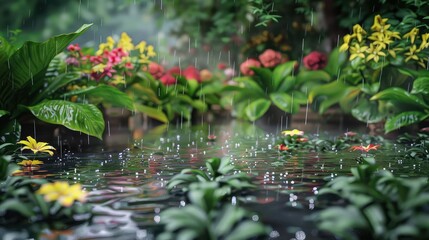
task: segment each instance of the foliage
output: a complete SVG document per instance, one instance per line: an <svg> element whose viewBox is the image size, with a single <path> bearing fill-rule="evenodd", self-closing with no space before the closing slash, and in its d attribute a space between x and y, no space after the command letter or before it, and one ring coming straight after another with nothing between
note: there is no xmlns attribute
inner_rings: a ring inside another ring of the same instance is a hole
<svg viewBox="0 0 429 240"><path fill-rule="evenodd" d="M254 185L250 183L250 178L244 173L235 173L234 167L228 158L212 158L207 160L206 161L206 171L195 169L184 169L178 174L172 177L168 183L166 187L170 190L182 186L179 192L187 193L190 189L192 183L196 183L217 182L222 191L228 193L228 196L236 192L254 188Z"/></svg>
<svg viewBox="0 0 429 240"><path fill-rule="evenodd" d="M423 132L419 133L418 132L416 136L409 135L411 134L406 133L400 137L396 140L400 143L405 144L405 147L404 156L406 159L419 160L429 160L429 135L428 133L423 131Z"/></svg>
<svg viewBox="0 0 429 240"><path fill-rule="evenodd" d="M170 208L161 212L161 223L165 224L164 232L157 237L158 240L169 239L253 239L258 237L267 236L268 228L262 224L251 219L253 214L241 207L227 204L220 205L221 196L225 195L224 191L218 182L202 182L200 183L192 183L188 195L190 202L187 206L180 208Z"/></svg>
<svg viewBox="0 0 429 240"><path fill-rule="evenodd" d="M0 52L2 53L0 59L0 80L3 84L0 93L0 109L1 111L0 120L2 128L2 132L6 133L6 128L28 110L36 117L43 121L52 119L51 123L60 124L68 128L101 138L102 133L104 129L104 121L100 111L90 104L81 105L62 100L51 100L51 94L57 90L62 85L56 82L63 82L67 79L69 80L70 76L63 75L55 79L55 83L45 81L45 76L49 67L51 60L66 47L69 43L82 34L91 26L86 24L73 33L60 35L53 37L42 43L28 42L24 43L21 47L16 49L9 44L5 39L1 39ZM77 114L70 119L70 113L63 110L71 110L77 112L85 112L85 115ZM95 129L95 125L100 126ZM55 120L51 118L55 116Z"/></svg>
<svg viewBox="0 0 429 240"><path fill-rule="evenodd" d="M393 176L391 172L384 170L378 171L376 165L366 163L351 169L352 176L337 177L319 191L320 194L319 201L325 197L333 197L338 201L334 201L330 198L329 203L341 204L338 206L332 206L320 211L316 215L316 219L318 223L318 227L322 230L330 232L339 237L346 239L400 239L404 238L423 239L429 232L429 226L426 221L429 217L428 207L429 199L429 187L427 178L421 178L407 179Z"/></svg>

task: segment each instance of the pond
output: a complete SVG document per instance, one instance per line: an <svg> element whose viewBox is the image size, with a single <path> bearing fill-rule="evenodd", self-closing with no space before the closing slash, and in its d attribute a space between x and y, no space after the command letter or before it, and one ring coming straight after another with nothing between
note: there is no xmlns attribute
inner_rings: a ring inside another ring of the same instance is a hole
<svg viewBox="0 0 429 240"><path fill-rule="evenodd" d="M86 145L82 151L71 151L64 148L59 157L46 160L42 168L31 171L31 177L55 180L65 180L82 184L85 190L89 192L88 201L95 204L94 211L95 215L89 222L64 231L50 231L24 225L4 228L0 226L0 232L4 237L19 236L26 238L29 230L43 239L130 239L154 239L161 230L160 221L160 213L167 208L185 206L186 203L182 197L169 194L166 188L167 180L185 168L203 169L205 165L205 160L214 157L229 157L238 170L249 174L257 188L244 197L244 201L241 205L253 212L255 218L271 227L270 239L333 239L333 237L319 232L309 216L319 209L324 208L324 204L315 200L320 188L328 181L338 176L350 174L350 168L358 165L356 158L361 154L347 150L329 153L301 151L290 154L281 154L276 147L283 126L268 126L236 121L230 121L226 123L209 124L211 123L164 125L154 127L145 132L143 138L134 141L128 132L112 131L103 144ZM399 154L404 149L393 141L384 146L375 156L380 167L390 171L395 175L404 177L427 176L429 172L429 163L402 159ZM322 136L329 139L339 136L349 129L338 129L338 126L324 126L307 127L309 136ZM216 135L216 140L207 139L209 135ZM117 143L107 146L108 141Z"/></svg>

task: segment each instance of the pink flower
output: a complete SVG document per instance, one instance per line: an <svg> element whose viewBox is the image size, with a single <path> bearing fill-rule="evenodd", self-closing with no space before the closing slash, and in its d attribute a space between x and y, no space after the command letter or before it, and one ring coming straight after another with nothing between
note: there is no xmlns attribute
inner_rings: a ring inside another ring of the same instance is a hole
<svg viewBox="0 0 429 240"><path fill-rule="evenodd" d="M129 69L133 69L134 67L134 65L130 62L126 62L124 66L125 68Z"/></svg>
<svg viewBox="0 0 429 240"><path fill-rule="evenodd" d="M322 69L326 66L327 62L327 56L323 53L315 51L312 52L303 58L303 63L306 68L310 70L317 70Z"/></svg>
<svg viewBox="0 0 429 240"><path fill-rule="evenodd" d="M249 68L254 67L260 67L261 65L261 63L255 59L248 59L240 65L240 71L244 74L242 75L250 76L254 75L254 71Z"/></svg>
<svg viewBox="0 0 429 240"><path fill-rule="evenodd" d="M235 70L231 68L226 68L224 71L224 73L228 80L229 79L230 79L235 76Z"/></svg>
<svg viewBox="0 0 429 240"><path fill-rule="evenodd" d="M108 77L112 77L112 74L116 72L116 70L111 67L113 66L109 64L104 68L103 75L107 75Z"/></svg>
<svg viewBox="0 0 429 240"><path fill-rule="evenodd" d="M103 60L102 56L90 56L89 58L90 62L96 65L102 63L103 61Z"/></svg>
<svg viewBox="0 0 429 240"><path fill-rule="evenodd" d="M164 75L159 79L164 85L169 86L167 85L172 85L176 83L176 78L171 75L171 74L168 73Z"/></svg>
<svg viewBox="0 0 429 240"><path fill-rule="evenodd" d="M78 66L79 64L79 62L77 58L71 57L69 57L65 59L66 64L69 65Z"/></svg>
<svg viewBox="0 0 429 240"><path fill-rule="evenodd" d="M80 51L81 49L79 45L80 44L70 44L67 48L67 50L72 52L76 51Z"/></svg>
<svg viewBox="0 0 429 240"><path fill-rule="evenodd" d="M196 68L192 66L188 66L183 72L183 76L188 80L193 79L199 82L201 82L201 77L199 72Z"/></svg>
<svg viewBox="0 0 429 240"><path fill-rule="evenodd" d="M357 135L357 133L355 132L349 131L343 134L347 137L352 137Z"/></svg>
<svg viewBox="0 0 429 240"><path fill-rule="evenodd" d="M149 65L149 73L156 79L160 79L164 74L164 68L163 66L158 64L154 62L150 62Z"/></svg>
<svg viewBox="0 0 429 240"><path fill-rule="evenodd" d="M181 75L182 71L178 66L175 66L171 68L167 71L168 74L175 75Z"/></svg>
<svg viewBox="0 0 429 240"><path fill-rule="evenodd" d="M259 57L259 59L263 66L266 67L274 67L279 64L283 61L281 53L273 50L271 49L266 49Z"/></svg>

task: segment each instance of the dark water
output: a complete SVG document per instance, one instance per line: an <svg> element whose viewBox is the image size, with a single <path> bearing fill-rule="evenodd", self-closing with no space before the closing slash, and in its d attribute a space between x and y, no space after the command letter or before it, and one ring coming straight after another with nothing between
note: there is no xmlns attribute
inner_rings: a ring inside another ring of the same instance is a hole
<svg viewBox="0 0 429 240"><path fill-rule="evenodd" d="M122 144L119 151L112 148L95 144L83 152L67 151L64 147L60 157L47 160L40 169L32 173L34 177L43 177L54 180L65 180L82 184L86 191L90 192L88 201L96 204L95 210L96 215L92 221L63 232L54 232L43 230L41 239L54 239L52 233L65 239L154 239L159 231L160 212L169 207L186 205L182 199L170 196L165 187L170 178L184 168L200 168L204 166L204 161L211 157L229 157L239 170L251 175L259 188L241 205L255 212L259 219L273 228L271 239L324 239L329 237L319 233L312 222L308 220L308 216L321 207L316 200L319 189L328 181L336 176L349 174L349 169L358 164L355 159L361 153L345 151L333 153L298 152L291 155L283 155L274 148L282 130L280 126L273 128L259 127L252 124L234 121L229 123L216 125L200 124L192 126L186 125L160 126L140 134L141 140L134 141L130 134L106 136L107 140ZM426 176L429 172L429 163L410 160L405 160L400 157L402 147L387 143L375 156L379 165L399 176ZM338 131L325 132L323 128L309 128L310 135L319 134L331 139L342 132ZM209 141L207 137L210 133L217 136L216 141ZM19 228L7 231L26 231Z"/></svg>

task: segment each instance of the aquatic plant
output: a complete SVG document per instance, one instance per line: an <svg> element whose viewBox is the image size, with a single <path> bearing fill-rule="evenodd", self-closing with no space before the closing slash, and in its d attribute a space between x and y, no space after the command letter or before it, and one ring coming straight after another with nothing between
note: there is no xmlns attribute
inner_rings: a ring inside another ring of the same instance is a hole
<svg viewBox="0 0 429 240"><path fill-rule="evenodd" d="M406 159L417 160L429 160L429 135L425 128L424 130L426 131L422 131L415 136L413 136L407 133L399 137L397 141L402 144L405 144L405 150L403 155Z"/></svg>
<svg viewBox="0 0 429 240"><path fill-rule="evenodd" d="M303 131L295 129L291 130L288 130L282 131L282 135L277 146L280 151L291 151L300 149L304 149L308 144L309 140L308 136L305 136Z"/></svg>
<svg viewBox="0 0 429 240"><path fill-rule="evenodd" d="M183 207L177 208L170 208L161 212L160 217L160 223L164 224L164 230L157 238L158 240L169 239L248 239L265 236L267 235L270 229L254 219L254 214L237 205L228 203L224 204L221 201L226 193L225 188L218 182L201 182L191 184L188 194L189 204Z"/></svg>
<svg viewBox="0 0 429 240"><path fill-rule="evenodd" d="M319 191L318 201L328 204L327 208L318 212L314 216L320 230L329 232L343 239L401 239L405 238L420 239L424 239L429 233L429 225L426 223L429 218L429 187L427 178L416 178L408 179L399 177L395 177L392 173L386 170L378 170L378 166L365 162L366 163L351 169L352 176L346 176L338 177L327 183L327 185Z"/></svg>
<svg viewBox="0 0 429 240"><path fill-rule="evenodd" d="M195 169L184 169L178 174L172 177L167 184L167 188L171 190L178 187L183 187L179 190L183 193L187 193L190 189L191 184L194 183L217 182L220 186L218 187L222 188L230 194L227 195L232 195L233 193L239 191L246 190L256 187L251 183L250 178L247 174L243 173L235 173L235 167L231 163L230 158L212 158L207 160L206 161L206 171Z"/></svg>

